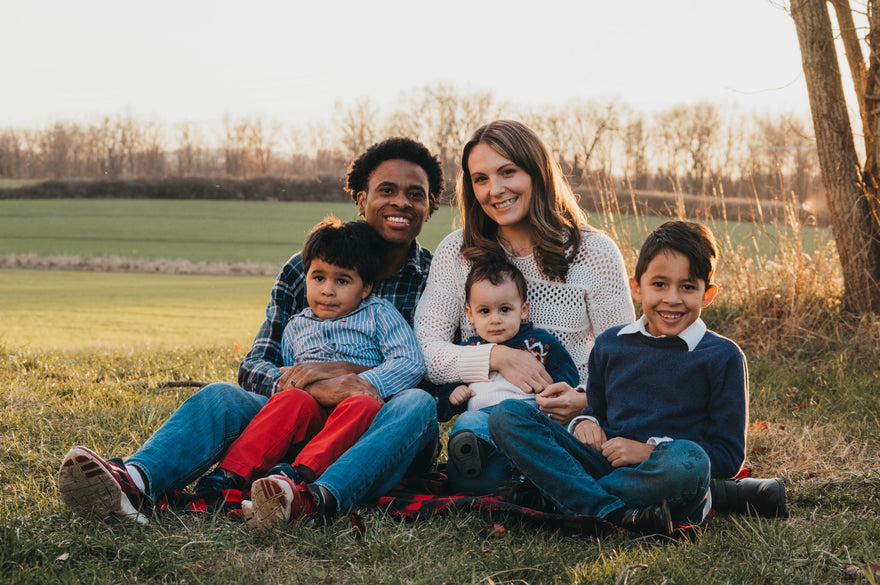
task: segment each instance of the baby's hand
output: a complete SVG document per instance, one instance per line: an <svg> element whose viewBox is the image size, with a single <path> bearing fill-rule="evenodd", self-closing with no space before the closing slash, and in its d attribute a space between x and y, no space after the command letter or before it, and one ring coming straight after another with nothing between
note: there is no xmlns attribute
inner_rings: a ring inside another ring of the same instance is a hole
<svg viewBox="0 0 880 585"><path fill-rule="evenodd" d="M455 388L450 396L449 401L451 405L458 406L468 401L470 397L474 396L476 394L466 385L461 385Z"/></svg>

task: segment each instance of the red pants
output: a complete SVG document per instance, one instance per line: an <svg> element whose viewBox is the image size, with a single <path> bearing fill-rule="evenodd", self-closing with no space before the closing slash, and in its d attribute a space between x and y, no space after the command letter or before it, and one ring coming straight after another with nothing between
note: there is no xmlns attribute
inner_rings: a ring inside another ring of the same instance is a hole
<svg viewBox="0 0 880 585"><path fill-rule="evenodd" d="M366 432L383 404L368 395L356 395L343 400L334 408L323 408L311 395L300 389L290 388L272 396L228 450L220 462L219 467L237 474L249 483L262 476L270 469L283 460L288 453L301 448L292 465L305 465L319 476Z"/></svg>

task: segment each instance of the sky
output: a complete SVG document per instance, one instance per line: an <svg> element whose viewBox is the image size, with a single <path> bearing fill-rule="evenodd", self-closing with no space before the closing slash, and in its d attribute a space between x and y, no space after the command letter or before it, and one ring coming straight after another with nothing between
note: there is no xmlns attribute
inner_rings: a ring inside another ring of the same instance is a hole
<svg viewBox="0 0 880 585"><path fill-rule="evenodd" d="M345 107L367 98L382 111L393 108L406 92L440 82L453 84L461 93L490 90L496 100L536 108L584 100L617 100L645 112L706 100L750 109L809 113L795 28L789 15L770 0L438 0L426 2L396 0L176 1L127 2L99 0L0 1L0 127L42 127L56 121L92 120L104 115L126 114L163 122L218 122L224 117L259 117L293 125L331 120L337 104Z"/></svg>

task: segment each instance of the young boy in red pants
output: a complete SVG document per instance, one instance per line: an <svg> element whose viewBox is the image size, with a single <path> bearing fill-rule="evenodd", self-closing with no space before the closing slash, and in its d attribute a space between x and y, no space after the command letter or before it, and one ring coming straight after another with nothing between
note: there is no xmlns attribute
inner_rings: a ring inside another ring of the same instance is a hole
<svg viewBox="0 0 880 585"><path fill-rule="evenodd" d="M228 450L214 471L200 480L195 491L203 492L234 488L242 489L271 469L275 473L282 472L298 482L312 482L358 440L369 427L385 400L400 391L416 386L425 371L418 344L410 326L391 302L369 295L380 267L382 242L373 228L363 221L341 222L332 216L319 224L308 234L302 253L308 308L292 316L285 326L281 348L285 366L293 366L293 387L274 394ZM332 408L324 407L304 389L312 382L326 377L327 362L343 361L364 366L361 373L348 375L361 377L366 392L348 397ZM275 466L296 453L292 465Z"/></svg>

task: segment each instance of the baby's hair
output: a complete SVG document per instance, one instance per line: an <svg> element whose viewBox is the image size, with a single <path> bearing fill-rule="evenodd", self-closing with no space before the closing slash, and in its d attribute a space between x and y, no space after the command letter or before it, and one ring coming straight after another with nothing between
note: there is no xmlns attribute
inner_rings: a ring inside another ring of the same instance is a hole
<svg viewBox="0 0 880 585"><path fill-rule="evenodd" d="M374 283L379 273L387 244L368 223L360 220L344 222L333 216L328 216L310 230L306 237L301 254L303 266L307 273L313 259L318 258L330 264L343 268L355 270L366 285Z"/></svg>
<svg viewBox="0 0 880 585"><path fill-rule="evenodd" d="M685 221L667 221L657 228L647 237L640 250L635 270L635 280L639 281L650 263L658 254L665 250L674 250L684 255L689 261L691 278L704 280L707 287L712 284L718 253L715 239L711 231L707 226L697 223Z"/></svg>
<svg viewBox="0 0 880 585"><path fill-rule="evenodd" d="M441 162L422 143L406 137L392 137L372 145L350 164L345 179L345 189L356 202L359 192L367 190L369 177L380 164L389 160L403 160L417 165L423 169L428 177L429 187L429 216L439 207L439 201L445 187Z"/></svg>
<svg viewBox="0 0 880 585"><path fill-rule="evenodd" d="M469 273L465 283L465 304L469 303L471 289L474 283L482 281L489 281L492 285L497 286L503 284L507 280L511 280L515 285L518 291L520 298L524 303L527 299L527 287L525 279L523 275L519 269L508 261L494 258L488 260L479 262L473 265Z"/></svg>

